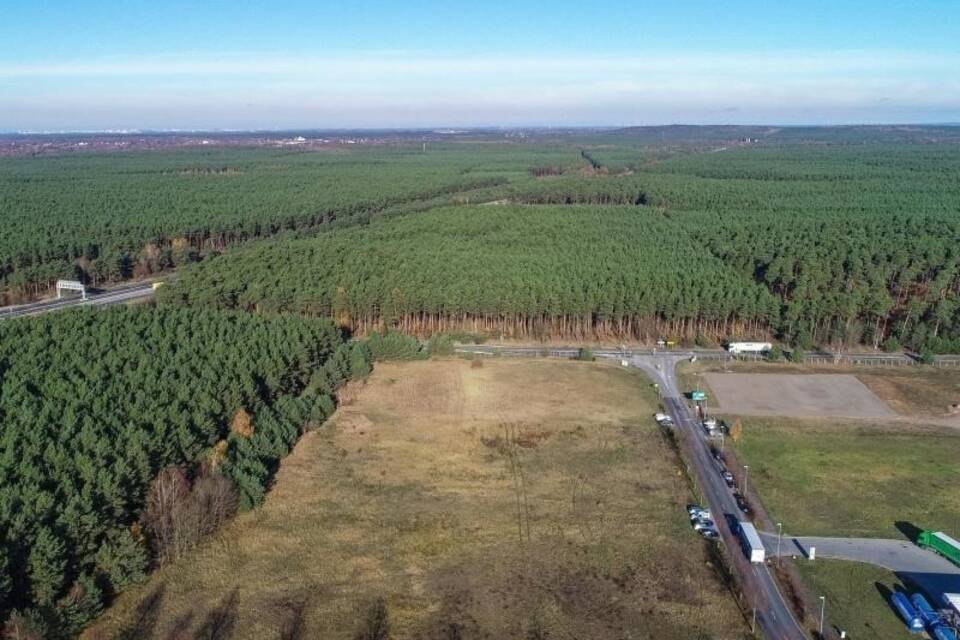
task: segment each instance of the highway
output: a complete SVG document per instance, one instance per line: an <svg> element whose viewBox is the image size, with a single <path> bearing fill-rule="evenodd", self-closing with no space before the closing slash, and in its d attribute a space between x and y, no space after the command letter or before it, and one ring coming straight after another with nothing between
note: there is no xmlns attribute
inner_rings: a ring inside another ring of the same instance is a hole
<svg viewBox="0 0 960 640"><path fill-rule="evenodd" d="M46 300L19 305L0 307L0 320L38 315L53 311L83 306L105 306L150 298L155 294L151 282L122 285L111 289L92 293L88 293L86 301L78 295L72 295L59 299Z"/></svg>
<svg viewBox="0 0 960 640"><path fill-rule="evenodd" d="M746 561L737 538L727 520L738 520L739 512L734 497L722 478L710 453L705 433L698 425L684 401L676 376L676 365L681 361L690 359L695 353L660 352L628 352L624 350L599 349L592 352L597 356L617 358L627 361L629 365L643 370L658 386L664 405L673 418L676 430L685 432L679 435L678 443L685 448L685 454L721 534L721 538L734 562L732 569L740 576L749 605L756 610L756 620L765 637L778 640L807 640L809 636L798 623L779 590L770 569L764 564L752 564ZM520 356L575 357L579 350L575 348L493 347L464 345L457 348L457 352L490 355L497 353L507 356Z"/></svg>

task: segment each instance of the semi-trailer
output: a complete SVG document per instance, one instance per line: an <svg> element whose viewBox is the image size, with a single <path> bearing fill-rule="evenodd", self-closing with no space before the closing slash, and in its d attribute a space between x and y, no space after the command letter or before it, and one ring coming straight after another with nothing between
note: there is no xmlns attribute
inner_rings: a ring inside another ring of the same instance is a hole
<svg viewBox="0 0 960 640"><path fill-rule="evenodd" d="M756 529L752 523L741 521L738 524L738 534L745 554L751 563L758 563L762 564L765 560L765 549L761 539Z"/></svg>
<svg viewBox="0 0 960 640"><path fill-rule="evenodd" d="M772 350L772 344L767 342L729 342L727 346L728 352L732 354L749 353L764 353Z"/></svg>
<svg viewBox="0 0 960 640"><path fill-rule="evenodd" d="M926 530L920 533L917 539L918 544L922 547L931 549L942 555L954 563L960 565L960 542L945 533Z"/></svg>
<svg viewBox="0 0 960 640"><path fill-rule="evenodd" d="M891 601L894 607L903 619L911 633L918 633L923 631L925 627L924 623L917 611L911 603L907 595L902 592L895 592L891 597Z"/></svg>

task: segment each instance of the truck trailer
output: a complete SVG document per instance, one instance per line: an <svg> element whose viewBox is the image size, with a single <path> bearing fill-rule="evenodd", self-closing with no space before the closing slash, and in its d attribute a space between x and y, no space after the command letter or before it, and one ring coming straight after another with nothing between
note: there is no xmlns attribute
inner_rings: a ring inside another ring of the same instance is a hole
<svg viewBox="0 0 960 640"><path fill-rule="evenodd" d="M740 521L738 524L738 534L745 554L751 563L755 563L762 564L765 560L765 549L761 539L754 525L748 522Z"/></svg>
<svg viewBox="0 0 960 640"><path fill-rule="evenodd" d="M772 344L767 342L729 342L727 346L728 353L735 354L750 353L759 354L768 352L772 350Z"/></svg>
<svg viewBox="0 0 960 640"><path fill-rule="evenodd" d="M960 542L942 532L926 531L922 531L917 539L918 544L924 548L932 549L955 564L960 565Z"/></svg>

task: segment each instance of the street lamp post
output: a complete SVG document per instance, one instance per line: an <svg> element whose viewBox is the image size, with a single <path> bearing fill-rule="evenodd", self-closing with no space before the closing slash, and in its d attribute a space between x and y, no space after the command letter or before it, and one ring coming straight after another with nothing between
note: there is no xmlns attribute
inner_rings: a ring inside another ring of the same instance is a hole
<svg viewBox="0 0 960 640"><path fill-rule="evenodd" d="M744 465L745 472L744 487L744 493L745 497L748 492L748 485L749 469L749 465Z"/></svg>
<svg viewBox="0 0 960 640"><path fill-rule="evenodd" d="M820 596L821 606L820 618L819 627L819 634L820 638L823 638L824 613L825 609L825 596Z"/></svg>

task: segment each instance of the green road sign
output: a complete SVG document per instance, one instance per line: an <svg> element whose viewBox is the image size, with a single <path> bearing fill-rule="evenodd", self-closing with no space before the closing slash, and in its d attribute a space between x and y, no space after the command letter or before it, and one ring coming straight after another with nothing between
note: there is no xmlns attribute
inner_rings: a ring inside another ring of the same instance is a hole
<svg viewBox="0 0 960 640"><path fill-rule="evenodd" d="M691 399L695 401L699 401L706 400L707 396L705 392L699 391L693 391L691 394Z"/></svg>

